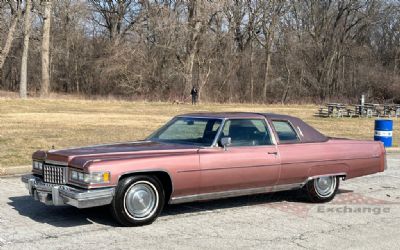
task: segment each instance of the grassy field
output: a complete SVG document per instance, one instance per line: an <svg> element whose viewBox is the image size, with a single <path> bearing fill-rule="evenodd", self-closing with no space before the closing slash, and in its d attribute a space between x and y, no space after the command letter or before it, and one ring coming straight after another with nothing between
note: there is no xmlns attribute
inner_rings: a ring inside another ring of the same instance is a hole
<svg viewBox="0 0 400 250"><path fill-rule="evenodd" d="M313 105L290 105L286 106L278 105L221 104L203 104L196 106L186 105L174 105L166 103L127 102L121 101L91 101L72 99L57 99L44 100L34 99L22 100L11 98L0 98L0 166L6 167L30 164L31 153L39 149L49 149L53 146L57 149L65 147L78 146L100 143L115 142L142 139L175 115L188 112L211 111L247 111L280 113L293 115L303 119L327 135L340 137L372 139L374 122L371 118L321 118L312 117L317 107ZM395 119L394 143L397 147L400 137L400 119Z"/></svg>

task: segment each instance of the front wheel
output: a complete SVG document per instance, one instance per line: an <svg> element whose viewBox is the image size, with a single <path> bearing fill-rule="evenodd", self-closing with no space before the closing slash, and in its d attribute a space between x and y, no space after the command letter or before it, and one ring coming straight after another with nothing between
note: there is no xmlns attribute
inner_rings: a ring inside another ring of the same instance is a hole
<svg viewBox="0 0 400 250"><path fill-rule="evenodd" d="M113 214L119 223L125 226L139 226L152 223L160 214L164 205L165 199L164 191L160 182L156 177L148 176L131 176L120 181L116 190L111 208Z"/></svg>
<svg viewBox="0 0 400 250"><path fill-rule="evenodd" d="M326 177L321 177L310 180L304 187L304 189L310 200L310 201L318 203L331 201L333 199L337 192L339 185L340 181L339 177L335 176L324 176Z"/></svg>

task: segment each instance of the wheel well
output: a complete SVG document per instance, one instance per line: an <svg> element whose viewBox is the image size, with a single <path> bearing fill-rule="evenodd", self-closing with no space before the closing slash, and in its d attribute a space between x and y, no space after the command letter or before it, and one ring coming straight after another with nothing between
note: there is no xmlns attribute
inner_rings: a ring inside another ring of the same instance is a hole
<svg viewBox="0 0 400 250"><path fill-rule="evenodd" d="M171 196L173 190L172 181L169 174L167 172L161 171L150 171L146 172L138 172L128 173L121 176L119 180L121 180L124 178L137 175L146 175L155 176L161 183L163 187L165 194L165 198L166 204L168 203Z"/></svg>

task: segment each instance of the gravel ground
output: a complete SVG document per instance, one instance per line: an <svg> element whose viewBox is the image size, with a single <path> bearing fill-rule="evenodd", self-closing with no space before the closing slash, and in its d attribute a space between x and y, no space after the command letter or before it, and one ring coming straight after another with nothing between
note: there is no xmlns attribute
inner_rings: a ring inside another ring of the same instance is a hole
<svg viewBox="0 0 400 250"><path fill-rule="evenodd" d="M272 248L276 249L299 248L318 249L322 248L335 249L347 248L356 249L400 249L400 154L390 154L389 159L389 168L386 172L341 182L340 191L332 202L325 204L310 204L297 192L286 192L180 205L169 206L158 220L151 225L137 228L124 228L117 225L105 207L80 210L69 206L59 207L46 206L35 201L27 195L27 191L18 177L0 177L0 249L97 249L106 248L117 249L205 249L259 249Z"/></svg>

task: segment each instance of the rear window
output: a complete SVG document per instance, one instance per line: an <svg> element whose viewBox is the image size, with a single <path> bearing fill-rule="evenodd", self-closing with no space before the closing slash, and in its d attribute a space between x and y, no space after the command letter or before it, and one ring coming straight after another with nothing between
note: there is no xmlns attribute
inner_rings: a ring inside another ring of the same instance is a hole
<svg viewBox="0 0 400 250"><path fill-rule="evenodd" d="M278 136L280 142L290 142L299 141L299 136L298 138L297 134L294 129L288 121L272 121L273 125Z"/></svg>

